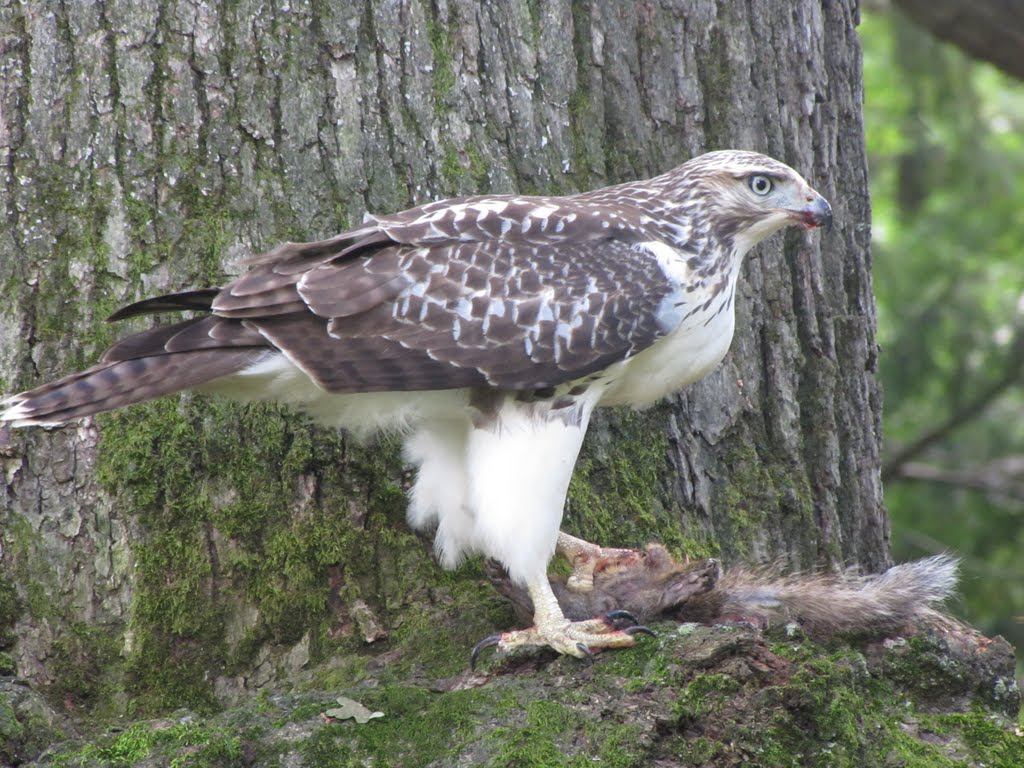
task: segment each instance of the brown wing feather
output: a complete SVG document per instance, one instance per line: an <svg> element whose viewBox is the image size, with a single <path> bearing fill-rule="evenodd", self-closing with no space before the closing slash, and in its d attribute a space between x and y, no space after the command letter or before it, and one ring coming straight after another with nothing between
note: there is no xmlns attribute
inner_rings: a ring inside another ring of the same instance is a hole
<svg viewBox="0 0 1024 768"><path fill-rule="evenodd" d="M107 318L108 323L136 316L190 310L209 311L214 298L220 292L218 288L186 291L164 295L139 301L121 308Z"/></svg>
<svg viewBox="0 0 1024 768"><path fill-rule="evenodd" d="M19 421L25 423L56 423L109 410L198 386L242 370L272 351L260 333L238 321L209 315L128 335L107 350L97 365L15 396L9 403L19 407ZM189 298L184 300L192 309L194 302Z"/></svg>
<svg viewBox="0 0 1024 768"><path fill-rule="evenodd" d="M212 310L213 314L127 336L108 350L99 365L17 397L31 418L56 421L105 410L197 385L237 372L277 347L328 392L409 391L492 385L517 390L548 387L599 371L651 344L659 333L653 316L666 289L656 262L634 246L655 236L644 230L643 217L626 209L544 198L471 198L434 204L379 220L325 241L280 246L223 289L182 292L134 303L112 315L114 319L179 310Z"/></svg>
<svg viewBox="0 0 1024 768"><path fill-rule="evenodd" d="M468 198L415 208L321 243L287 245L224 288L211 304L217 316L246 320L329 392L406 391L485 385L516 389L548 387L593 373L650 345L659 335L654 313L665 292L663 275L652 256L634 246L657 236L644 228L644 216L627 208L542 198Z"/></svg>
<svg viewBox="0 0 1024 768"><path fill-rule="evenodd" d="M326 325L322 319L308 315L278 318L260 324L260 330L273 345L285 351L291 361L300 367L324 390L335 393L394 391L417 391L479 386L487 384L485 378L475 368L463 368L435 360L421 350L411 350L394 341L376 337L339 339L328 335Z"/></svg>

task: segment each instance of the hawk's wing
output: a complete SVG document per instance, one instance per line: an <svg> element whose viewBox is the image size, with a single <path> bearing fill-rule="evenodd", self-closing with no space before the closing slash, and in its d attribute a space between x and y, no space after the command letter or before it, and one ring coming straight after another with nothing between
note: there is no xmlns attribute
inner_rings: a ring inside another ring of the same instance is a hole
<svg viewBox="0 0 1024 768"><path fill-rule="evenodd" d="M655 257L639 244L654 239L639 211L584 202L538 198L471 198L426 206L376 221L321 243L282 245L221 291L211 303L215 315L257 330L330 393L438 389L488 384L515 390L545 388L594 373L647 347L659 336L655 310L669 288Z"/></svg>

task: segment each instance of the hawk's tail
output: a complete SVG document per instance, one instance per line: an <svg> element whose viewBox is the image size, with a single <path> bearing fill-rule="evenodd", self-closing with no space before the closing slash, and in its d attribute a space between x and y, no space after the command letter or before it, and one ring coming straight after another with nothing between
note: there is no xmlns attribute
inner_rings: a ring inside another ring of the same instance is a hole
<svg viewBox="0 0 1024 768"><path fill-rule="evenodd" d="M72 419L91 415L205 384L213 380L243 370L262 356L250 350L211 350L169 353L120 361L102 363L31 390L15 395L1 402L0 421L10 422L13 427L60 424Z"/></svg>
<svg viewBox="0 0 1024 768"><path fill-rule="evenodd" d="M260 334L237 321L209 315L129 335L107 350L100 362L89 368L0 401L0 422L9 422L15 427L57 424L202 385L243 370L259 360L270 350ZM114 318L177 309L204 309L202 291L149 300L121 310Z"/></svg>

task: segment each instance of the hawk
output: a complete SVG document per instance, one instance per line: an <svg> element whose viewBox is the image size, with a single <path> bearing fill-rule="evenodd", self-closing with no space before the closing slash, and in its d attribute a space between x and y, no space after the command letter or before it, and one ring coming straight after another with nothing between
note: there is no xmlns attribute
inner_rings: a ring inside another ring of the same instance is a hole
<svg viewBox="0 0 1024 768"><path fill-rule="evenodd" d="M513 582L525 586L534 607L534 627L489 637L477 647L541 645L581 658L600 648L631 645L644 626L619 627L624 614L570 622L561 612L545 572L557 546L581 564L606 550L558 532L569 482L593 409L612 405L646 406L710 372L725 356L733 335L736 285L743 257L758 242L787 225L830 227L833 215L829 203L788 166L758 153L731 150L706 153L658 177L564 197L491 195L442 200L388 216L372 216L362 225L320 242L286 243L250 263L248 271L221 287L168 294L122 307L110 320L191 309L199 315L128 336L112 346L93 367L6 399L0 419L16 426L52 425L186 389L220 393L238 400L277 400L307 412L317 421L365 432L396 429L403 437L405 458L418 469L407 509L412 527L435 530L435 548L444 566L453 567L467 554L484 554L502 563Z"/></svg>

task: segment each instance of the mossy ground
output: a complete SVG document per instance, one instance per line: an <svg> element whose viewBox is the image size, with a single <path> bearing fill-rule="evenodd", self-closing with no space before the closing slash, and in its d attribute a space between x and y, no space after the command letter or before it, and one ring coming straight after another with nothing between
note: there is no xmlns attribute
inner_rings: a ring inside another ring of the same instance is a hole
<svg viewBox="0 0 1024 768"><path fill-rule="evenodd" d="M479 765L529 767L605 765L623 768L656 764L735 766L1017 766L1024 760L1024 738L1014 732L1007 718L976 702L957 714L935 714L941 695L925 699L886 675L876 656L882 646L819 645L808 640L778 639L770 645L760 633L744 627L689 627L686 633L667 623L657 626L660 635L629 650L604 654L591 666L545 654L486 659L486 675L462 669L451 677L413 676L388 665L375 667L361 682L335 691L253 696L245 706L207 717L180 712L170 718L133 724L124 731L60 750L39 764L50 766L281 766L376 766ZM328 722L322 715L337 694L347 696L385 714L366 723Z"/></svg>

